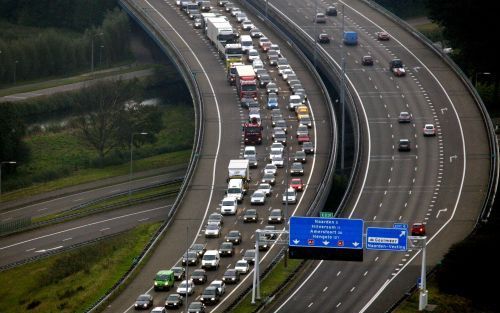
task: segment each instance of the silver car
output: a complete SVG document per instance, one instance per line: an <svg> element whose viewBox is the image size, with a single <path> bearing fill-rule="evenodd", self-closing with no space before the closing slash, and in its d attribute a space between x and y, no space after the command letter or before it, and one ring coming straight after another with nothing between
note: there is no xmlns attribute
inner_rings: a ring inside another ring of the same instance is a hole
<svg viewBox="0 0 500 313"><path fill-rule="evenodd" d="M266 195L262 190L257 190L252 194L251 199L251 204L256 204L261 205L265 203Z"/></svg>

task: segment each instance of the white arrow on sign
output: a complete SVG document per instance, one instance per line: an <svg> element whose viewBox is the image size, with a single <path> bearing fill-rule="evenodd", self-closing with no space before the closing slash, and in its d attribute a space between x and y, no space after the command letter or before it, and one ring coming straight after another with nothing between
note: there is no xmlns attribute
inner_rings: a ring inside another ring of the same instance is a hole
<svg viewBox="0 0 500 313"><path fill-rule="evenodd" d="M358 242L353 242L353 246L357 247L359 244Z"/></svg>
<svg viewBox="0 0 500 313"><path fill-rule="evenodd" d="M401 231L400 235L398 236L401 237L405 236L406 232L407 231Z"/></svg>
<svg viewBox="0 0 500 313"><path fill-rule="evenodd" d="M294 242L293 243L297 245L300 241L301 240L296 239L292 241Z"/></svg>
<svg viewBox="0 0 500 313"><path fill-rule="evenodd" d="M328 245L330 242L325 240L326 241L323 241L324 246L325 245Z"/></svg>

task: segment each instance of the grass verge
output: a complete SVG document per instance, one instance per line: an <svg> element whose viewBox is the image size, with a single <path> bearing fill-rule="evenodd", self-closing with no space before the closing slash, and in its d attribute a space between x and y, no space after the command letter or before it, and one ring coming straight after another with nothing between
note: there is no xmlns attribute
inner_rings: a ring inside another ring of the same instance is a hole
<svg viewBox="0 0 500 313"><path fill-rule="evenodd" d="M128 164L112 166L100 169L85 169L77 171L73 175L45 183L36 184L29 187L2 194L2 201L10 201L31 196L38 194L52 191L63 188L104 179L128 174L130 169ZM162 154L155 156L134 161L134 173L147 170L175 165L187 164L191 154L191 150L184 150L175 152Z"/></svg>
<svg viewBox="0 0 500 313"><path fill-rule="evenodd" d="M255 304L251 304L251 293L247 294L241 303L231 311L234 313L244 313L253 312L260 303L267 300L267 298L273 294L280 287L282 283L286 281L291 274L296 270L302 261L303 260L288 259L288 266L285 268L283 259L281 260L271 272L267 276L264 280L261 280L261 300L257 300Z"/></svg>
<svg viewBox="0 0 500 313"><path fill-rule="evenodd" d="M15 288L0 288L0 312L6 313L13 312L81 312L98 299L124 274L158 228L160 223L141 225L134 229L110 239L91 245L12 269L0 273L0 286L15 286Z"/></svg>

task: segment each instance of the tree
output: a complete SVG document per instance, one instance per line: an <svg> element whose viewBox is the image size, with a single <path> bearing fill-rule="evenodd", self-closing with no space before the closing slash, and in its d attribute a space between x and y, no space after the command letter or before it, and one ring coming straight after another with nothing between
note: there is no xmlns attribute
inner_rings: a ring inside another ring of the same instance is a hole
<svg viewBox="0 0 500 313"><path fill-rule="evenodd" d="M28 147L22 140L23 136L25 135L26 127L12 103L0 103L0 161L15 161L20 164L28 160L30 156L30 152ZM15 167L10 167L8 168L12 169Z"/></svg>

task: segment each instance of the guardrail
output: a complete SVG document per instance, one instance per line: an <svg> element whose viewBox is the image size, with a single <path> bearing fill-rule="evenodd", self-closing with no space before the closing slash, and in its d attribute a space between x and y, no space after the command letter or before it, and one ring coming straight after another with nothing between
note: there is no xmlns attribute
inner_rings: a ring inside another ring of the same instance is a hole
<svg viewBox="0 0 500 313"><path fill-rule="evenodd" d="M361 0L365 3L390 19L406 30L412 35L426 45L448 65L460 78L474 99L481 113L487 131L491 154L491 159L492 165L490 169L488 191L482 207L481 213L476 222L487 222L493 206L498 185L500 170L498 163L499 148L493 124L485 106L480 96L470 80L458 65L445 53L434 45L429 39L403 20L391 12L374 2L367 0Z"/></svg>
<svg viewBox="0 0 500 313"><path fill-rule="evenodd" d="M139 24L143 29L158 45L163 52L167 54L178 70L187 84L194 103L195 113L195 136L193 146L193 150L183 184L169 214L164 223L155 234L138 257L137 262L133 264L121 278L98 300L87 309L86 312L95 312L103 305L109 301L115 296L118 289L124 285L136 274L136 270L140 267L154 250L170 224L176 212L179 205L184 198L187 189L191 181L200 156L204 135L204 113L203 102L196 79L189 68L188 64L183 55L175 46L169 44L156 29L161 29L158 25L155 29L156 22L143 13L144 9L134 4L132 0L120 0L118 3L127 14Z"/></svg>
<svg viewBox="0 0 500 313"><path fill-rule="evenodd" d="M264 21L288 39L288 44L296 49L303 58L309 58L306 64L314 69L315 77L319 78L318 72L328 79L332 86L339 88L341 84L341 68L324 50L319 48L314 38L310 38L305 31L300 28L289 18L267 1L259 0L241 1L244 6L253 8L262 16ZM351 195L351 192L356 181L360 167L360 160L362 156L363 147L361 143L363 136L360 130L359 113L355 104L355 99L350 88L346 84L346 95L345 100L353 128L355 143L354 149L353 166L350 173L347 187L341 202L336 211L339 213L343 211ZM314 58L315 52L323 62L317 62L316 67L309 61ZM318 201L314 207L315 214L318 208L326 202L326 196L322 201ZM332 172L327 172L330 177L328 184L329 188L331 188L334 167ZM335 109L330 99L328 107ZM324 189L323 192L328 196L329 190ZM325 88L322 79L320 85ZM342 110L339 106L336 110Z"/></svg>

